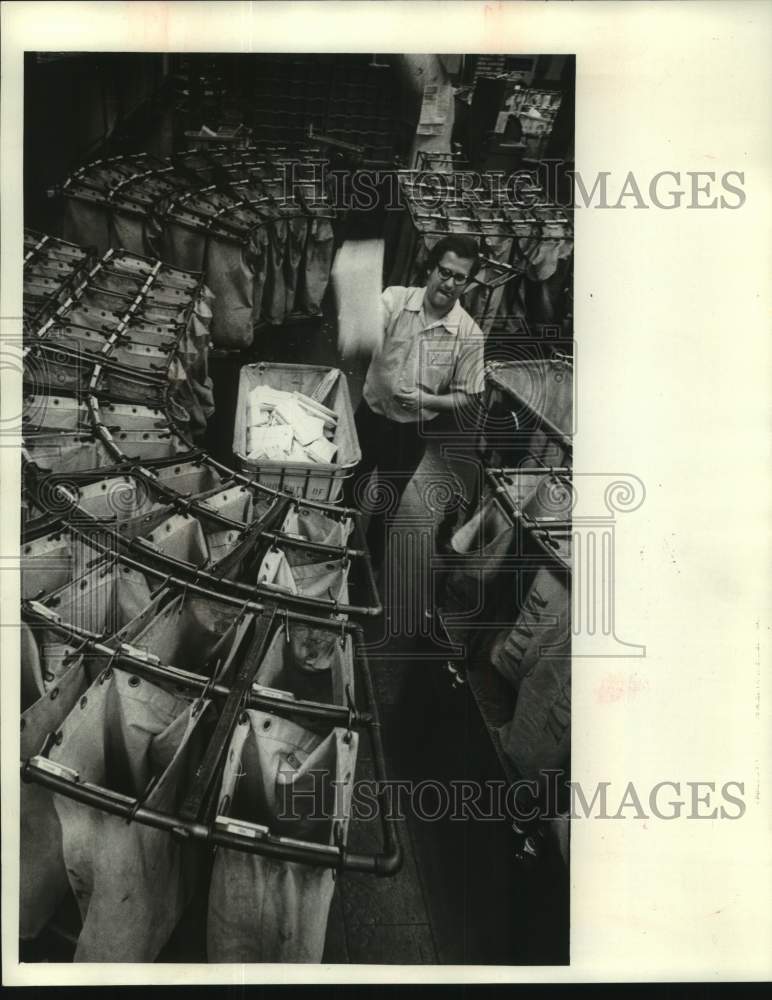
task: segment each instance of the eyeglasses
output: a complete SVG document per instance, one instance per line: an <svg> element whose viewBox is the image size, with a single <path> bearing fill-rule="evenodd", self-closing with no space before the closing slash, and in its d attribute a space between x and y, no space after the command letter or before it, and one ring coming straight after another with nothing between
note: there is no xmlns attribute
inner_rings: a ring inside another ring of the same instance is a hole
<svg viewBox="0 0 772 1000"><path fill-rule="evenodd" d="M452 278L455 285L462 286L468 283L472 279L467 275L457 273L439 265L437 265L437 271L443 281L447 281L448 279Z"/></svg>

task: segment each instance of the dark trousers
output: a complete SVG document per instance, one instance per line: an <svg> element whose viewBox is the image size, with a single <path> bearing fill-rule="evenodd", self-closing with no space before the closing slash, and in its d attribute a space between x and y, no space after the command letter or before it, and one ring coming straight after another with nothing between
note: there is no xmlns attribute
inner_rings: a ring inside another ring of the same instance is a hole
<svg viewBox="0 0 772 1000"><path fill-rule="evenodd" d="M395 514L403 493L424 456L426 445L417 422L401 423L390 420L372 411L363 398L355 414L355 422L362 458L353 475L346 483L345 500L347 505L357 507L371 516L366 536L374 568L380 568L385 553L386 531L386 516ZM377 472L377 489L371 477L372 472Z"/></svg>

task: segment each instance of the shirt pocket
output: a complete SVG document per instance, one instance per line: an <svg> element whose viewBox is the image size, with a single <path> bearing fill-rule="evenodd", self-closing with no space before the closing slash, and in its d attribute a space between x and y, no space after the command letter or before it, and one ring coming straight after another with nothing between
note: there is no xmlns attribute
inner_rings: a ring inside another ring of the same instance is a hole
<svg viewBox="0 0 772 1000"><path fill-rule="evenodd" d="M421 353L421 358L419 382L428 390L436 394L447 391L450 384L455 364L455 356L452 346L425 344Z"/></svg>

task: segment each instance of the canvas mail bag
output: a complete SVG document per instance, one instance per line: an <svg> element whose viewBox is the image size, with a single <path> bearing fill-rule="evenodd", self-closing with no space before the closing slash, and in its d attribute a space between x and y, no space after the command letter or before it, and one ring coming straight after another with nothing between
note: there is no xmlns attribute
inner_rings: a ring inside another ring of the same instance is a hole
<svg viewBox="0 0 772 1000"><path fill-rule="evenodd" d="M354 527L349 518L342 520L327 516L320 511L308 508L292 509L286 517L281 530L289 535L313 542L334 546L344 547ZM298 565L316 560L318 554L289 545L284 552L290 565Z"/></svg>
<svg viewBox="0 0 772 1000"><path fill-rule="evenodd" d="M336 837L346 840L358 743L357 734L335 729L324 738L289 720L256 711L246 711L237 727L231 742L221 788L220 814L268 826L275 833L298 839L333 845ZM334 883L332 870L220 848L216 853L210 889L207 928L207 953L209 962L321 962Z"/></svg>
<svg viewBox="0 0 772 1000"><path fill-rule="evenodd" d="M313 628L305 625L293 624L284 629L277 630L264 656L255 679L261 686L288 692L298 699L347 706L347 689L354 697L353 655L350 636L346 635L341 646L340 633L334 630Z"/></svg>
<svg viewBox="0 0 772 1000"><path fill-rule="evenodd" d="M302 271L302 278L296 301L297 308L308 314L313 315L320 311L323 298L329 283L334 251L334 231L329 219L313 217L309 224L307 241Z"/></svg>
<svg viewBox="0 0 772 1000"><path fill-rule="evenodd" d="M151 592L145 577L129 567L112 565L108 558L89 568L83 575L56 591L46 599L46 605L59 615L63 622L102 635L109 635L121 628L133 618L150 602ZM21 666L22 676L32 674L39 669L44 692L65 671L69 656L77 649L78 641L49 628L35 626L31 631L34 641L30 648L22 647ZM37 669L33 657L39 657Z"/></svg>
<svg viewBox="0 0 772 1000"><path fill-rule="evenodd" d="M276 585L294 594L344 603L348 602L348 579L349 565L347 560L342 559L291 565L284 551L278 550L269 550L263 560L258 573L258 583L266 583Z"/></svg>
<svg viewBox="0 0 772 1000"><path fill-rule="evenodd" d="M168 833L99 811L58 794L53 799L62 830L62 846L67 875L83 921L74 957L75 962L152 962L170 936L192 894L200 861L196 846L180 842ZM200 723L208 705L174 696L149 682L121 671L106 671L95 681L69 714L61 728L61 741L51 751L50 758L77 772L80 778L132 796L144 796L144 805L158 811L173 812L179 808L202 752Z"/></svg>
<svg viewBox="0 0 772 1000"><path fill-rule="evenodd" d="M465 524L455 532L451 539L450 546L454 555L468 557L464 564L452 568L448 574L445 589L445 600L450 609L475 610L484 598L485 589L500 573L505 559L512 545L515 529L511 522L491 496L483 500L478 508Z"/></svg>
<svg viewBox="0 0 772 1000"><path fill-rule="evenodd" d="M570 750L570 696L571 674L570 641L570 592L567 574L543 567L537 572L514 627L499 634L491 653L491 663L516 691L517 697L513 718L498 730L502 746L523 778L537 778L540 770L564 765Z"/></svg>
<svg viewBox="0 0 772 1000"><path fill-rule="evenodd" d="M54 807L52 791L40 785L23 781L20 786L20 888L19 931L21 939L33 939L44 929L65 896L69 885L63 856L61 827ZM21 716L21 757L24 761L40 752L48 734L59 729L90 684L81 656L60 677L57 683L28 706Z"/></svg>

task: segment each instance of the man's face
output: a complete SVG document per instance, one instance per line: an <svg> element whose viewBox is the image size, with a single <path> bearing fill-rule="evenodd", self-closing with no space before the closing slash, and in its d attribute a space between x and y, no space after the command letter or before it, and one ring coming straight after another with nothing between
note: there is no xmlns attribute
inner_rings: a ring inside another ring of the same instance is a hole
<svg viewBox="0 0 772 1000"><path fill-rule="evenodd" d="M439 263L429 274L426 286L426 298L430 305L442 315L448 312L453 306L467 285L469 275L474 265L474 259L459 257L452 251L448 251L443 256Z"/></svg>

